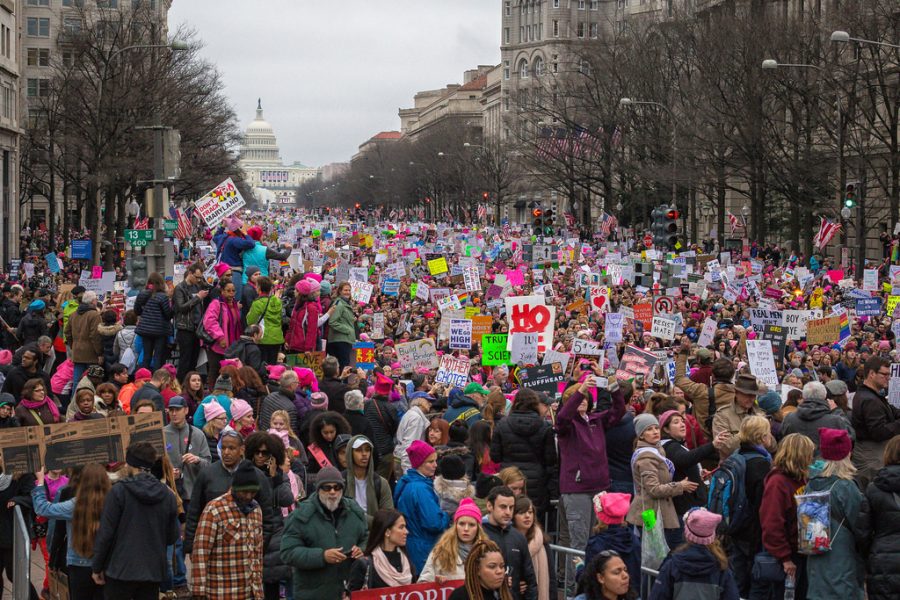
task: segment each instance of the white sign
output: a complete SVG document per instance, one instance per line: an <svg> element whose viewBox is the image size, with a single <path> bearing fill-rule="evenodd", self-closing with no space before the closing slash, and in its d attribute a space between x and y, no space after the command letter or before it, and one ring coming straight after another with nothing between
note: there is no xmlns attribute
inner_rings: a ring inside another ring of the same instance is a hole
<svg viewBox="0 0 900 600"><path fill-rule="evenodd" d="M609 288L605 286L590 287L590 295L591 311L605 312L608 311L609 301Z"/></svg>
<svg viewBox="0 0 900 600"><path fill-rule="evenodd" d="M713 319L708 317L705 320L699 337L697 342L699 346L703 347L711 345L714 340L714 335L717 328L717 322Z"/></svg>
<svg viewBox="0 0 900 600"><path fill-rule="evenodd" d="M783 311L775 310L770 310L759 308L750 308L750 319L751 323L757 331L763 331L766 325L781 325L784 317Z"/></svg>
<svg viewBox="0 0 900 600"><path fill-rule="evenodd" d="M441 356L437 373L435 377L435 382L446 384L451 387L464 387L468 379L469 363L468 359L458 359L449 354L445 354Z"/></svg>
<svg viewBox="0 0 900 600"><path fill-rule="evenodd" d="M577 338L573 340L572 347L572 351L575 355L596 356L602 356L602 348L600 343L596 341Z"/></svg>
<svg viewBox="0 0 900 600"><path fill-rule="evenodd" d="M554 350L548 350L544 355L542 364L543 366L550 365L554 363L560 363L562 371L565 372L570 356L568 353L559 352Z"/></svg>
<svg viewBox="0 0 900 600"><path fill-rule="evenodd" d="M477 292L481 291L481 283L479 275L478 268L468 266L463 269L464 284L467 291L473 292Z"/></svg>
<svg viewBox="0 0 900 600"><path fill-rule="evenodd" d="M893 406L900 409L900 363L892 363L890 368L891 372L888 391L888 402Z"/></svg>
<svg viewBox="0 0 900 600"><path fill-rule="evenodd" d="M814 310L789 310L783 311L784 318L782 323L786 330L786 339L791 340L798 340L806 337L807 323L810 320L822 318L822 312L819 308Z"/></svg>
<svg viewBox="0 0 900 600"><path fill-rule="evenodd" d="M517 296L505 298L506 315L510 335L507 349L511 351L512 335L517 332L538 333L538 353L544 353L553 347L553 341L556 310L555 306L545 306L543 296Z"/></svg>
<svg viewBox="0 0 900 600"><path fill-rule="evenodd" d="M85 270L81 272L78 284L86 289L86 291L93 291L99 294L112 292L114 288L116 273L112 271L103 272L102 278L96 279L91 279L91 271Z"/></svg>
<svg viewBox="0 0 900 600"><path fill-rule="evenodd" d="M398 359L404 372L415 372L420 369L436 369L438 366L438 360L434 341L430 338L424 338L422 339L406 343L396 344L396 350Z"/></svg>
<svg viewBox="0 0 900 600"><path fill-rule="evenodd" d="M673 319L659 316L654 316L652 321L651 336L671 341L674 340L675 335L676 323Z"/></svg>
<svg viewBox="0 0 900 600"><path fill-rule="evenodd" d="M605 325L604 329L605 333L605 341L612 343L618 343L622 341L623 337L622 333L625 319L625 315L621 313L611 313L607 312L605 318Z"/></svg>
<svg viewBox="0 0 900 600"><path fill-rule="evenodd" d="M778 384L778 374L775 365L772 344L769 340L746 340L746 345L749 367L752 374L763 382L771 389L775 389Z"/></svg>
<svg viewBox="0 0 900 600"><path fill-rule="evenodd" d="M429 295L430 289L428 285L420 281L417 284L416 290L415 299L425 302L429 302Z"/></svg>
<svg viewBox="0 0 900 600"><path fill-rule="evenodd" d="M878 273L877 269L865 269L863 277L863 291L878 291Z"/></svg>
<svg viewBox="0 0 900 600"><path fill-rule="evenodd" d="M538 339L539 337L537 333L525 333L519 332L510 335L511 340L511 356L510 360L514 363L521 365L533 365L537 364L538 348Z"/></svg>
<svg viewBox="0 0 900 600"><path fill-rule="evenodd" d="M215 228L226 218L245 206L245 201L230 177L207 194L194 202L195 208L210 228Z"/></svg>
<svg viewBox="0 0 900 600"><path fill-rule="evenodd" d="M374 289L374 285L367 282L362 282L354 280L350 280L351 290L351 300L363 304L369 304Z"/></svg>
<svg viewBox="0 0 900 600"><path fill-rule="evenodd" d="M377 339L384 339L384 332L385 320L384 313L380 312L373 315L372 330L372 338Z"/></svg>
<svg viewBox="0 0 900 600"><path fill-rule="evenodd" d="M444 311L449 310L458 310L462 308L461 304L458 297L454 294L441 298L437 303L439 311L443 313Z"/></svg>
<svg viewBox="0 0 900 600"><path fill-rule="evenodd" d="M469 319L452 319L450 325L450 349L468 350L471 349L472 341L472 321Z"/></svg>

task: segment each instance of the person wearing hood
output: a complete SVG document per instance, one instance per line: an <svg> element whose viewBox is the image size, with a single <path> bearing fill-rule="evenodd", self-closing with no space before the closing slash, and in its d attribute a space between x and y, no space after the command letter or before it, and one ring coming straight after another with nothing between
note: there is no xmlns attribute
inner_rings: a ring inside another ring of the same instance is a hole
<svg viewBox="0 0 900 600"><path fill-rule="evenodd" d="M660 567L659 574L650 592L649 600L670 600L680 597L677 589L687 585L695 597L723 600L740 600L738 588L733 575L728 565L728 558L716 537L716 528L722 520L722 516L702 508L694 508L685 515L684 536L686 543L672 550Z"/></svg>
<svg viewBox="0 0 900 600"><path fill-rule="evenodd" d="M152 445L146 442L137 442L128 447L126 454L125 478L116 483L106 496L99 526L94 541L92 564L92 577L97 585L105 585L104 594L110 598L154 598L158 596L160 583L167 578L167 547L174 545L179 535L178 508L174 493L150 472L159 457Z"/></svg>
<svg viewBox="0 0 900 600"><path fill-rule="evenodd" d="M426 415L431 409L432 398L423 392L414 392L409 399L409 410L402 416L397 429L394 450L395 467L398 479L412 467L406 450L413 441L422 440L430 422Z"/></svg>
<svg viewBox="0 0 900 600"><path fill-rule="evenodd" d="M80 303L75 311L69 318L64 330L66 345L72 349L71 358L74 364L73 381L79 381L84 371L91 365L101 364L103 350L101 337L98 327L101 322L101 316L96 306L97 302L97 294L92 291L85 291Z"/></svg>
<svg viewBox="0 0 900 600"><path fill-rule="evenodd" d="M379 509L394 509L394 504L389 482L375 471L375 459L372 442L364 436L355 434L345 446L347 468L345 474L346 483L344 496L356 502L367 515L367 522L370 527L375 514Z"/></svg>
<svg viewBox="0 0 900 600"><path fill-rule="evenodd" d="M19 322L16 334L20 344L36 343L40 337L48 335L49 328L44 312L46 305L44 301L39 299L31 302L28 306L25 314Z"/></svg>
<svg viewBox="0 0 900 600"><path fill-rule="evenodd" d="M15 427L21 426L18 420L14 415L16 404L15 397L8 393L0 393L0 429Z"/></svg>
<svg viewBox="0 0 900 600"><path fill-rule="evenodd" d="M879 470L866 490L866 495L869 505L873 534L867 566L866 588L869 600L886 600L895 598L900 587L900 500L900 435L893 437L886 445L884 455L884 467Z"/></svg>
<svg viewBox="0 0 900 600"><path fill-rule="evenodd" d="M490 392L485 388L476 382L471 382L462 390L455 388L449 392L449 409L445 412L444 419L451 424L457 420L462 420L469 426L482 419L481 409L484 404L485 399Z"/></svg>
<svg viewBox="0 0 900 600"><path fill-rule="evenodd" d="M518 391L510 414L499 422L495 427L491 441L490 452L491 459L502 467L516 466L526 475L528 495L534 503L539 519L543 518L551 500L558 496L559 483L556 442L551 425L542 416L542 411L546 410L546 405L542 403L537 393L532 390L525 388Z"/></svg>
<svg viewBox="0 0 900 600"><path fill-rule="evenodd" d="M416 439L407 449L411 467L398 482L394 491L394 499L397 509L407 517L409 530L407 545L408 553L417 573L422 571L426 560L437 540L450 523L450 516L440 508L440 501L434 489L433 478L437 468L436 451L428 443Z"/></svg>
<svg viewBox="0 0 900 600"><path fill-rule="evenodd" d="M441 509L449 514L454 514L463 498L474 496L475 490L467 475L466 466L462 458L457 454L448 454L439 458L437 475L434 480L434 488L440 500Z"/></svg>
<svg viewBox="0 0 900 600"><path fill-rule="evenodd" d="M284 249L278 249L267 246L262 243L263 231L261 227L255 225L248 228L247 235L254 243L253 247L243 251L242 256L244 270L243 281L246 284L250 278L252 273L252 269L256 269L264 278L269 276L269 260L286 261L290 255L292 249L290 245L285 245Z"/></svg>
<svg viewBox="0 0 900 600"><path fill-rule="evenodd" d="M813 381L806 384L802 390L802 400L797 410L789 414L784 418L781 428L781 435L787 435L793 433L800 433L810 438L815 443L817 453L819 448L819 429L822 428L846 430L854 441L856 432L845 414L833 401L828 399L826 386L818 382Z"/></svg>
<svg viewBox="0 0 900 600"><path fill-rule="evenodd" d="M604 552L611 551L617 553L623 560L630 574L640 574L641 550L640 542L633 529L625 523L625 517L629 509L631 498L630 494L601 492L593 497L592 503L597 522L585 548L584 564L590 564L594 558ZM630 588L637 594L640 590L640 578L636 575L630 579Z"/></svg>
<svg viewBox="0 0 900 600"><path fill-rule="evenodd" d="M261 508L254 498L260 487L254 468L245 460L235 471L229 492L211 501L202 511L196 533L192 561L192 595L213 600L227 600L231 598L243 598L259 600L263 599L263 540Z"/></svg>
<svg viewBox="0 0 900 600"><path fill-rule="evenodd" d="M252 368L260 375L260 378L264 380L268 378L268 373L266 369L259 344L263 334L262 328L258 324L247 325L240 337L226 349L223 356L227 359L239 359L242 365Z"/></svg>

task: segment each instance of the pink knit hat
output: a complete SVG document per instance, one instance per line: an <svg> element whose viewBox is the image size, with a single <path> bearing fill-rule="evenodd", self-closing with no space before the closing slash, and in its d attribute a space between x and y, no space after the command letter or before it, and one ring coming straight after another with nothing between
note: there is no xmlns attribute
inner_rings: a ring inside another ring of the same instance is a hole
<svg viewBox="0 0 900 600"><path fill-rule="evenodd" d="M689 510L684 517L684 538L690 542L701 545L710 545L716 538L716 530L718 525L722 519L721 515L709 511L704 508L700 507Z"/></svg>
<svg viewBox="0 0 900 600"><path fill-rule="evenodd" d="M12 363L13 355L11 351L7 349L2 349L4 350L0 350L0 365L8 365Z"/></svg>
<svg viewBox="0 0 900 600"><path fill-rule="evenodd" d="M659 424L660 428L664 428L668 420L674 416L679 416L682 414L676 410L669 410L662 413L659 418Z"/></svg>
<svg viewBox="0 0 900 600"><path fill-rule="evenodd" d="M304 279L309 279L317 282L321 282L322 280L322 276L317 273L312 272L304 274Z"/></svg>
<svg viewBox="0 0 900 600"><path fill-rule="evenodd" d="M629 509L631 498L630 494L620 493L609 493L603 492L594 496L593 501L594 512L599 520L608 525L618 525L623 523Z"/></svg>
<svg viewBox="0 0 900 600"><path fill-rule="evenodd" d="M407 447L406 452L410 460L411 466L416 469L424 463L428 457L436 453L435 449L429 444L421 440L415 440Z"/></svg>
<svg viewBox="0 0 900 600"><path fill-rule="evenodd" d="M294 370L298 377L301 387L308 387L314 392L319 392L318 381L314 373L311 369L303 367L294 367Z"/></svg>
<svg viewBox="0 0 900 600"><path fill-rule="evenodd" d="M394 384L392 379L380 373L377 373L374 388L375 394L386 396L390 394Z"/></svg>
<svg viewBox="0 0 900 600"><path fill-rule="evenodd" d="M151 379L152 375L150 371L145 368L139 368L135 373L134 377L134 381L143 380L147 380Z"/></svg>
<svg viewBox="0 0 900 600"><path fill-rule="evenodd" d="M308 277L305 279L310 285L310 293L315 294L319 294L321 287L320 282L314 279Z"/></svg>
<svg viewBox="0 0 900 600"><path fill-rule="evenodd" d="M261 240L263 233L262 227L257 226L253 226L248 229L247 233L252 239L257 241Z"/></svg>
<svg viewBox="0 0 900 600"><path fill-rule="evenodd" d="M212 400L204 405L203 403L204 419L208 422L214 419L219 416L227 414L225 410L216 400Z"/></svg>
<svg viewBox="0 0 900 600"><path fill-rule="evenodd" d="M219 263L215 265L214 269L217 276L221 278L225 273L231 269L231 266L225 263Z"/></svg>
<svg viewBox="0 0 900 600"><path fill-rule="evenodd" d="M231 412L233 421L237 422L244 417L253 414L253 408L244 400L236 397L231 404Z"/></svg>
<svg viewBox="0 0 900 600"><path fill-rule="evenodd" d="M460 502L456 511L453 517L454 523L463 517L469 517L480 523L482 518L482 513L472 498L463 498Z"/></svg>
<svg viewBox="0 0 900 600"><path fill-rule="evenodd" d="M286 370L286 366L282 364L275 364L273 365L267 365L266 368L268 375L269 380L279 380L281 376Z"/></svg>
<svg viewBox="0 0 900 600"><path fill-rule="evenodd" d="M323 409L327 409L328 405L328 398L326 394L322 392L313 392L310 396L310 404L311 408L319 410Z"/></svg>
<svg viewBox="0 0 900 600"><path fill-rule="evenodd" d="M305 296L310 294L312 290L312 286L310 280L302 279L295 284L295 288L296 292L300 295Z"/></svg>

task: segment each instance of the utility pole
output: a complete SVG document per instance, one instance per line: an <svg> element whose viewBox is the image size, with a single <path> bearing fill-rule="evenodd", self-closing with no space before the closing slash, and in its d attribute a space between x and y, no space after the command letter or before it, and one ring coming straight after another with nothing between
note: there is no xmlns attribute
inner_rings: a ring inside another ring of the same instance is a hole
<svg viewBox="0 0 900 600"><path fill-rule="evenodd" d="M866 185L867 172L864 166L860 173L860 180L858 193L857 212L857 241L858 251L855 278L861 278L865 267L867 244L865 221Z"/></svg>

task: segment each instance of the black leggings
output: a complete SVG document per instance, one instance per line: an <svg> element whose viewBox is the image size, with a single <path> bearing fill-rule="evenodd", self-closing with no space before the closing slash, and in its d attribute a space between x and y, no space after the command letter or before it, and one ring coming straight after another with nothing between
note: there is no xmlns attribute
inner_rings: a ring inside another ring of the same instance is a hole
<svg viewBox="0 0 900 600"><path fill-rule="evenodd" d="M78 566L69 565L68 568L68 579L70 600L103 600L104 594L104 588L95 584L92 578L92 567Z"/></svg>

